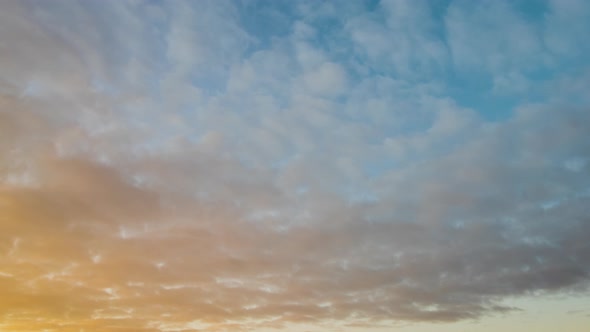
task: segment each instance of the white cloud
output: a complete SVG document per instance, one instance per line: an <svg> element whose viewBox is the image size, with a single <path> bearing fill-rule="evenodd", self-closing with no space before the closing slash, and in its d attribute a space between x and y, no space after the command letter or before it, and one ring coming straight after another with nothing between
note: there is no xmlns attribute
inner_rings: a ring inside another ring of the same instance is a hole
<svg viewBox="0 0 590 332"><path fill-rule="evenodd" d="M305 85L311 94L316 94L320 96L338 96L345 92L348 81L346 74L342 67L334 63L327 62L320 65L316 68L314 68L304 74L303 80Z"/></svg>
<svg viewBox="0 0 590 332"><path fill-rule="evenodd" d="M451 51L454 67L459 70L484 70L494 75L515 68L522 70L531 69L546 61L547 56L543 51L542 39L537 27L517 14L509 2L497 1L482 2L454 1L447 10L445 21L448 44Z"/></svg>
<svg viewBox="0 0 590 332"><path fill-rule="evenodd" d="M451 2L442 25L428 2L383 2L373 10L358 5L301 3L295 6L287 35L270 32L263 43L248 34L240 2L113 2L104 4L12 2L0 5L0 39L8 41L0 50L0 246L12 254L1 260L0 288L8 290L0 304L2 311L21 315L34 330L57 328L52 317L80 317L66 328L77 331L93 324L112 324L112 317L127 330L195 329L248 330L306 322L378 325L391 319L413 321L451 321L475 318L512 309L498 304L498 299L536 292L565 291L588 285L590 258L588 215L588 100L584 93L587 71L566 71L538 82L528 70L559 68L560 52L586 51L572 42L543 47L538 25L523 19L506 3ZM486 93L517 98L513 116L497 123L485 122L485 104L466 107L449 95L457 82L445 76L448 69L468 75L488 70L495 85ZM347 28L333 40L344 41L340 48L319 42L331 25ZM547 25L575 16L563 4L554 4ZM543 92L544 98L533 105L517 97L526 91ZM548 25L547 36L563 34ZM14 329L23 327L20 320L11 320Z"/></svg>
<svg viewBox="0 0 590 332"><path fill-rule="evenodd" d="M558 1L550 0L549 5L550 11L547 16L545 30L545 41L550 51L565 57L576 57L583 56L581 52L587 52L587 49L583 41L589 26L587 18L590 13L590 6L585 1L573 0Z"/></svg>
<svg viewBox="0 0 590 332"><path fill-rule="evenodd" d="M367 65L380 71L385 70L392 71L396 76L413 79L417 78L422 79L427 76L440 71L447 65L448 52L441 38L436 34L437 24L432 17L427 1L415 1L411 4L401 1L384 1L379 4L379 9L372 13L359 15L348 22L346 27L349 32L359 54L368 58Z"/></svg>

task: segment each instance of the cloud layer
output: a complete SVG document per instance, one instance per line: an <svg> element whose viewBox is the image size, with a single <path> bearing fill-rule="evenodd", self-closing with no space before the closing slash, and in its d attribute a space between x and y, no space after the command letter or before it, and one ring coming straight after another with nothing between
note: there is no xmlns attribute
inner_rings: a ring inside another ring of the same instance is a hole
<svg viewBox="0 0 590 332"><path fill-rule="evenodd" d="M339 328L376 325L393 321L459 321L516 309L501 305L503 298L539 293L587 290L590 274L590 173L589 101L583 90L590 80L587 47L583 44L590 7L581 1L514 2L416 1L346 2L168 2L6 1L0 11L0 299L1 327L8 330L113 331L247 331L306 323Z"/></svg>

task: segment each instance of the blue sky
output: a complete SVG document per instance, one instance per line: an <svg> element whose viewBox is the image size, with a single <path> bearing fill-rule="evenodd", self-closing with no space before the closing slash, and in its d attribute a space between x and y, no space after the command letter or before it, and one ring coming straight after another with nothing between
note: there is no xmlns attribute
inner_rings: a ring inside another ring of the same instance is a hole
<svg viewBox="0 0 590 332"><path fill-rule="evenodd" d="M575 332L588 325L588 303L575 294L587 294L590 271L590 144L588 87L590 83L590 4L584 0L486 1L439 0L325 1L25 1L0 2L0 250L0 306L4 330L26 331L35 317L38 330L219 331L313 330L368 331L393 328L411 331L465 330L486 332L512 323L522 328L531 320L541 319L545 328L563 320Z"/></svg>

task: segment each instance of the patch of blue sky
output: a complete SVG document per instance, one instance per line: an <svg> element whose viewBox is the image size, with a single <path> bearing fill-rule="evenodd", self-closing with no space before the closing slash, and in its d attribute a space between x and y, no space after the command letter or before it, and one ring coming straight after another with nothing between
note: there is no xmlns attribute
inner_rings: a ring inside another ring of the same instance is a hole
<svg viewBox="0 0 590 332"><path fill-rule="evenodd" d="M376 179L388 172L400 166L400 163L395 161L395 159L390 157L382 156L382 159L364 163L363 168L362 166L364 175L371 179Z"/></svg>
<svg viewBox="0 0 590 332"><path fill-rule="evenodd" d="M229 70L205 70L205 71L192 75L190 82L193 86L199 89L204 92L209 96L214 96L223 95L226 89L229 76Z"/></svg>
<svg viewBox="0 0 590 332"><path fill-rule="evenodd" d="M531 20L538 20L542 19L550 10L548 0L517 0L509 2L520 14L527 18Z"/></svg>
<svg viewBox="0 0 590 332"><path fill-rule="evenodd" d="M255 41L250 46L245 55L249 55L261 49L267 49L272 47L273 39L288 36L292 31L292 22L294 18L294 2L281 0L273 1L245 0L238 3L240 9L239 18L243 27L248 34L255 37Z"/></svg>
<svg viewBox="0 0 590 332"><path fill-rule="evenodd" d="M584 54L565 55L553 58L553 62L547 63L540 59L546 54L539 54L539 59L531 59L531 65L524 68L517 66L511 69L531 85L524 90L501 93L495 92L494 80L499 73L476 67L461 68L449 61L443 61L431 66L410 58L407 64L409 71L417 75L404 76L393 67L381 62L374 63L355 47L345 29L348 20L356 16L368 14L380 24L387 24L383 6L379 1L362 1L335 7L335 11L322 13L322 4L314 3L308 4L313 10L317 9L317 15L301 15L301 5L288 1L278 1L270 3L257 1L239 2L239 17L243 28L257 39L249 44L239 61L247 61L260 52L271 50L286 39L292 38L294 22L303 19L315 32L305 40L313 47L324 52L327 60L343 65L354 88L365 78L388 77L416 85L433 82L442 86L440 95L452 98L458 106L470 108L478 113L486 121L498 122L507 120L513 115L515 108L527 103L544 102L548 97L544 90L544 83L553 79L561 73L575 71L588 63ZM211 97L225 93L230 72L229 65L222 68L205 68L192 76L191 83ZM427 10L430 20L426 33L427 38L441 43L448 51L447 34L444 23L450 0L429 1ZM539 28L543 26L548 10L547 1L517 1L509 4L518 13L519 17ZM388 134L401 135L427 130L432 123L432 119L417 112L410 116L402 127L381 125L382 134L373 136L376 143ZM343 113L338 115L344 120L374 124L362 109L358 114ZM277 102L285 108L288 104L288 95L283 96L277 91L267 91L278 98ZM342 106L351 101L350 94L331 97L333 101ZM188 114L197 110L187 105L179 112ZM420 96L406 96L410 101ZM390 117L397 116L392 108ZM391 95L400 92L391 90Z"/></svg>
<svg viewBox="0 0 590 332"><path fill-rule="evenodd" d="M468 75L463 79L450 79L447 83L447 93L459 106L469 108L475 110L484 120L494 122L504 121L510 118L513 114L515 108L521 104L521 98L509 95L501 96L492 93L493 85L489 77L482 75Z"/></svg>
<svg viewBox="0 0 590 332"><path fill-rule="evenodd" d="M526 19L531 20L542 20L549 11L550 10L549 5L547 0L517 0L509 2L510 5L514 7L516 11Z"/></svg>

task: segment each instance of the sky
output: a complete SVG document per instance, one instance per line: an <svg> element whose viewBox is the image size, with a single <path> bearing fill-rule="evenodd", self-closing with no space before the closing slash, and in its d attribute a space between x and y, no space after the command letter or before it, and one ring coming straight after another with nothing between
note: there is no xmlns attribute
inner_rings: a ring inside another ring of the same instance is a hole
<svg viewBox="0 0 590 332"><path fill-rule="evenodd" d="M423 0L341 1L283 0L169 0L0 0L0 331L268 332L273 331L316 332L587 331L590 321L590 84L590 2L582 0Z"/></svg>

